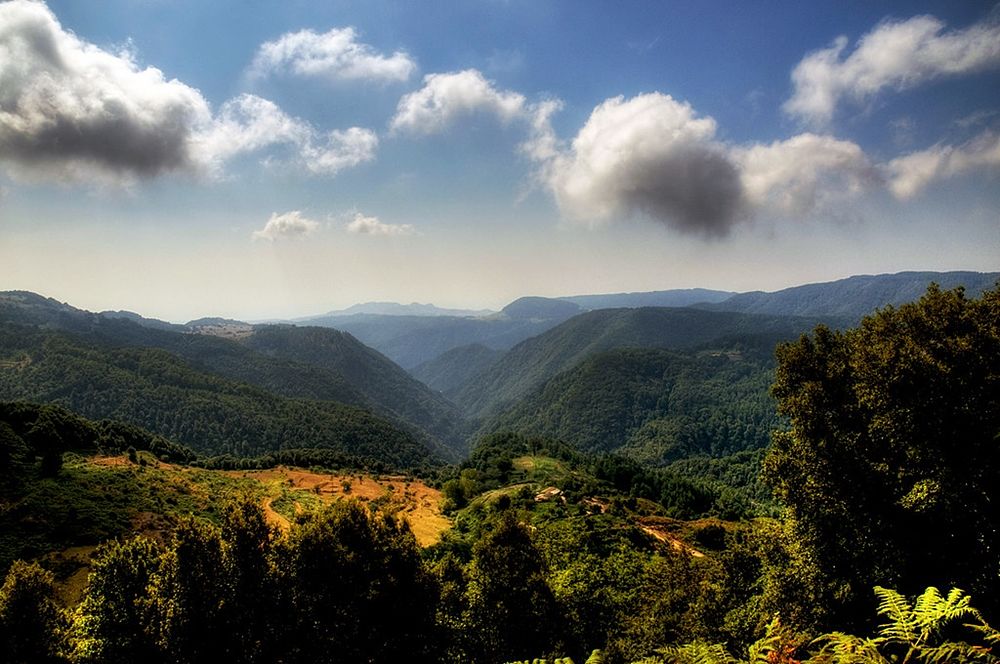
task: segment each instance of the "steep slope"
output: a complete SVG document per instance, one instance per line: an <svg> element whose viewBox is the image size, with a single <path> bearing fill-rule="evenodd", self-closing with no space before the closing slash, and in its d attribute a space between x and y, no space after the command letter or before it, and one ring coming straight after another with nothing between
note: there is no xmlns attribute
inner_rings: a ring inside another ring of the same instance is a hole
<svg viewBox="0 0 1000 664"><path fill-rule="evenodd" d="M283 326L262 326L242 340L243 344L254 351L269 357L291 360L341 376L371 402L381 412L391 413L403 421L416 425L444 443L452 450L465 453L466 424L456 406L414 378L383 355L359 342L351 335L328 328Z"/></svg>
<svg viewBox="0 0 1000 664"><path fill-rule="evenodd" d="M439 456L431 450L431 443L366 410L333 402L285 398L256 387L200 371L173 355L158 349L108 346L85 342L75 335L0 322L0 399L59 404L90 418L115 418L147 429L205 454L248 456L289 448L325 448L400 467L434 462Z"/></svg>
<svg viewBox="0 0 1000 664"><path fill-rule="evenodd" d="M722 302L704 306L711 310L777 315L812 316L830 316L842 319L846 325L853 325L865 315L887 305L898 305L915 300L922 296L931 282L935 282L945 290L964 285L968 297L976 297L1000 281L1000 272L987 273L955 271L951 272L904 272L893 274L855 276L831 282L804 285L773 292L753 292L738 294Z"/></svg>
<svg viewBox="0 0 1000 664"><path fill-rule="evenodd" d="M483 432L512 431L528 435L549 436L569 443L583 452L621 452L643 462L662 465L694 455L722 456L766 446L771 429L777 424L774 405L768 394L774 363L767 352L758 350L681 352L646 349L620 349L594 354L572 368L550 379L509 409L483 425Z"/></svg>
<svg viewBox="0 0 1000 664"><path fill-rule="evenodd" d="M814 319L752 315L685 308L639 308L599 310L579 315L545 333L522 342L482 373L470 379L455 395L455 401L471 417L488 417L494 415L555 375L570 368L591 354L617 348L692 349L737 336L756 344L771 345L778 340L792 338L814 326L820 320Z"/></svg>
<svg viewBox="0 0 1000 664"><path fill-rule="evenodd" d="M79 310L34 293L0 293L0 319L72 332L91 342L113 347L157 348L171 353L197 369L231 380L251 384L284 397L336 402L371 409L436 440L458 454L465 448L465 425L455 407L422 385L381 355L349 336L316 328L314 333L298 333L294 327L269 328L254 342L255 333L251 329L231 338L208 334L195 334L151 328L117 316L112 318ZM188 324L192 329L232 322L203 318Z"/></svg>
<svg viewBox="0 0 1000 664"><path fill-rule="evenodd" d="M426 385L440 392L449 398L453 397L457 389L474 376L482 372L504 355L503 351L492 349L480 344L472 344L452 349L429 361L419 365L410 371L412 375Z"/></svg>

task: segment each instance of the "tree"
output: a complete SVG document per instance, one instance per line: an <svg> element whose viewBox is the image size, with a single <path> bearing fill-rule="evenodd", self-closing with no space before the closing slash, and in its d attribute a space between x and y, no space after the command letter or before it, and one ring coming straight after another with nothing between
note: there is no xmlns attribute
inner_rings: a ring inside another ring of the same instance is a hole
<svg viewBox="0 0 1000 664"><path fill-rule="evenodd" d="M192 664L225 661L226 640L224 636L231 627L224 620L223 606L227 598L228 582L224 574L222 545L218 528L189 516L176 527L169 549L161 558L160 564L150 583L151 626L159 647L168 654L168 659Z"/></svg>
<svg viewBox="0 0 1000 664"><path fill-rule="evenodd" d="M423 567L414 537L407 524L388 514L370 509L355 500L337 502L296 529L280 556L279 566L285 576L282 581L289 590L295 618L295 638L287 662L340 661L349 662L436 661L435 609L437 592L431 576Z"/></svg>
<svg viewBox="0 0 1000 664"><path fill-rule="evenodd" d="M19 560L13 563L0 590L0 661L10 664L39 664L62 661L59 652L65 625L65 614L55 601L52 575L34 563L29 564Z"/></svg>
<svg viewBox="0 0 1000 664"><path fill-rule="evenodd" d="M150 584L159 567L161 547L154 541L141 535L131 539L104 543L95 554L86 592L76 612L72 633L74 660L81 663L120 664L139 662L150 664L164 660L150 629L151 614L148 593Z"/></svg>
<svg viewBox="0 0 1000 664"><path fill-rule="evenodd" d="M515 514L509 510L502 513L494 528L475 545L469 575L469 625L478 635L478 661L493 663L552 651L560 641L559 611L552 592L546 580L544 562L526 527L517 521Z"/></svg>
<svg viewBox="0 0 1000 664"><path fill-rule="evenodd" d="M234 498L224 507L221 531L223 547L223 573L228 583L227 593L228 599L223 608L224 622L229 626L226 632L229 654L228 661L243 662L269 662L274 660L286 611L280 610L284 596L277 582L273 564L277 534L267 521L261 505L251 494L243 494Z"/></svg>
<svg viewBox="0 0 1000 664"><path fill-rule="evenodd" d="M972 301L959 289L944 292L933 284L919 301L896 308L888 307L864 319L858 328L839 333L820 326L812 335L778 348L779 364L773 389L780 412L790 418L791 430L776 434L765 464L765 476L789 511L792 534L801 542L812 569L821 571L812 590L828 612L825 621L835 625L852 625L870 602L867 589L876 585L894 586L909 594L929 585L961 586L988 600L987 613L999 607L997 578L1000 571L1000 505L1000 443L1000 286Z"/></svg>

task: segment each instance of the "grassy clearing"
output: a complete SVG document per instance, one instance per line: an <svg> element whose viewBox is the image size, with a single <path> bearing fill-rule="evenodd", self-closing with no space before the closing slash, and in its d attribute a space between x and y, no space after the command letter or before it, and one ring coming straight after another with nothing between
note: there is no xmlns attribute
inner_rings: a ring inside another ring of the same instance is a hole
<svg viewBox="0 0 1000 664"><path fill-rule="evenodd" d="M57 478L34 478L25 482L15 499L0 499L0 572L16 559L38 559L57 576L61 599L69 605L79 598L89 570L90 555L100 542L138 532L159 539L166 537L178 517L192 515L218 523L226 499L236 492L247 492L258 497L272 524L285 531L296 518L317 510L334 501L351 496L380 505L407 518L420 545L427 546L437 541L452 522L440 513L441 493L421 482L403 477L376 478L362 475L329 474L291 468L244 472L220 471L183 467L161 462L141 451L134 463L125 456L86 457L67 453Z"/></svg>

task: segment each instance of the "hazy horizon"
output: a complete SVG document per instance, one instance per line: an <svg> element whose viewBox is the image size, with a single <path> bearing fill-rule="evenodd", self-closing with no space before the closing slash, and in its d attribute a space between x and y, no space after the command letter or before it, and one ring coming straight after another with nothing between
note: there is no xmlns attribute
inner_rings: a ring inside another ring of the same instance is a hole
<svg viewBox="0 0 1000 664"><path fill-rule="evenodd" d="M521 295L558 296L697 288L744 292L901 271L1000 271L1000 14L995 6L975 2L779 3L764 11L742 4L694 5L646 2L611 8L562 0L416 4L395 1L308 3L101 2L11 0L0 4L0 290L30 290L92 311L124 309L174 322L214 315L245 320L304 317L372 301L431 303L442 308L497 310Z"/></svg>

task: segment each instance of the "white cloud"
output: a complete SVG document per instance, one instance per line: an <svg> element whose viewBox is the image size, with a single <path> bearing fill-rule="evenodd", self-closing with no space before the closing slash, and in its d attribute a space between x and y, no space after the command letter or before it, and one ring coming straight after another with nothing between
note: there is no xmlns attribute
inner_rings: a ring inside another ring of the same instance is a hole
<svg viewBox="0 0 1000 664"><path fill-rule="evenodd" d="M960 146L939 145L894 159L887 164L886 169L889 179L890 190L899 199L908 199L915 196L933 181L955 177L973 171L1000 168L1000 134L988 131Z"/></svg>
<svg viewBox="0 0 1000 664"><path fill-rule="evenodd" d="M246 93L224 103L216 115L198 91L176 80L168 80L155 68L140 69L130 52L112 53L85 42L62 28L54 14L42 3L19 0L0 3L0 164L15 177L119 184L172 172L218 175L228 159L282 145L294 153L289 159L312 173L330 175L373 158L379 141L372 130L357 128L321 133L303 120L289 116L271 101Z"/></svg>
<svg viewBox="0 0 1000 664"><path fill-rule="evenodd" d="M1000 66L1000 22L981 22L962 30L944 31L945 23L932 16L917 16L904 21L885 21L860 39L855 50L844 57L849 42L845 36L838 37L830 47L809 54L793 69L792 78L795 88L793 95L783 106L785 112L814 124L822 124L830 121L840 100L845 97L857 102L864 102L885 89L904 90L938 78L970 73Z"/></svg>
<svg viewBox="0 0 1000 664"><path fill-rule="evenodd" d="M274 146L290 146L294 153L292 160L314 174L333 175L342 170L374 159L379 140L372 130L355 127L344 130L336 130L322 134L306 121L287 115L273 102L254 95L244 94L225 103L216 118L200 133L195 136L196 153L201 161L213 172L217 173L225 161L237 155L255 152Z"/></svg>
<svg viewBox="0 0 1000 664"><path fill-rule="evenodd" d="M302 216L300 211L296 210L283 213L273 213L262 230L254 231L251 236L253 240L265 240L273 242L280 239L300 237L311 234L319 228L318 222Z"/></svg>
<svg viewBox="0 0 1000 664"><path fill-rule="evenodd" d="M0 158L11 172L22 177L112 181L187 169L192 166L192 156L188 148L193 128L210 120L210 107L198 91L178 81L166 79L161 71L151 67L141 69L127 52L113 54L85 42L63 29L52 12L42 3L16 0L0 4Z"/></svg>
<svg viewBox="0 0 1000 664"><path fill-rule="evenodd" d="M286 33L276 40L264 43L258 50L250 70L252 75L260 76L287 71L297 75L339 80L406 81L416 69L416 64L406 52L398 51L389 56L378 53L370 46L357 41L358 35L353 27L345 27L320 34L308 29L292 33Z"/></svg>
<svg viewBox="0 0 1000 664"><path fill-rule="evenodd" d="M340 171L374 159L379 142L377 135L372 130L356 127L345 130L333 130L321 138L316 138L302 146L301 156L304 166L311 172L316 174L333 175Z"/></svg>
<svg viewBox="0 0 1000 664"><path fill-rule="evenodd" d="M376 217L372 216L366 216L360 213L356 213L353 220L347 224L346 228L348 232L358 234L366 234L382 236L396 236L415 235L415 228L409 224L388 224L381 221Z"/></svg>
<svg viewBox="0 0 1000 664"><path fill-rule="evenodd" d="M874 185L878 179L877 173L860 147L853 142L808 133L804 133L784 141L733 148L731 154L740 171L745 197L754 209L772 211L789 216L804 216L833 198L855 195Z"/></svg>
<svg viewBox="0 0 1000 664"><path fill-rule="evenodd" d="M424 77L424 84L422 88L406 95L399 102L396 113L390 122L390 129L416 134L431 134L440 132L459 117L476 113L494 114L504 123L528 117L529 111L525 97L518 92L499 90L477 70L469 69L457 72L430 74Z"/></svg>
<svg viewBox="0 0 1000 664"><path fill-rule="evenodd" d="M570 149L559 153L542 169L542 176L564 214L573 219L601 222L640 213L683 231L708 236L724 235L740 213L742 194L739 173L722 146L714 140L716 124L712 118L697 116L691 106L660 93L650 93L626 100L622 97L608 99L597 107L572 142Z"/></svg>
<svg viewBox="0 0 1000 664"><path fill-rule="evenodd" d="M540 164L537 176L552 193L564 217L591 223L601 223L639 215L684 232L705 237L724 237L735 224L758 215L806 216L832 203L856 196L879 182L879 175L858 144L807 133L767 145L732 146L716 140L716 124L713 118L699 116L690 105L658 92L627 99L618 97L606 100L596 108L568 147L559 143L544 112L536 113L532 137L522 146L525 153Z"/></svg>
<svg viewBox="0 0 1000 664"><path fill-rule="evenodd" d="M224 103L215 118L193 137L194 150L200 162L209 166L213 171L217 171L225 161L237 155L261 150L270 146L283 144L306 145L312 141L313 130L307 123L289 116L271 101L249 94L243 94Z"/></svg>

